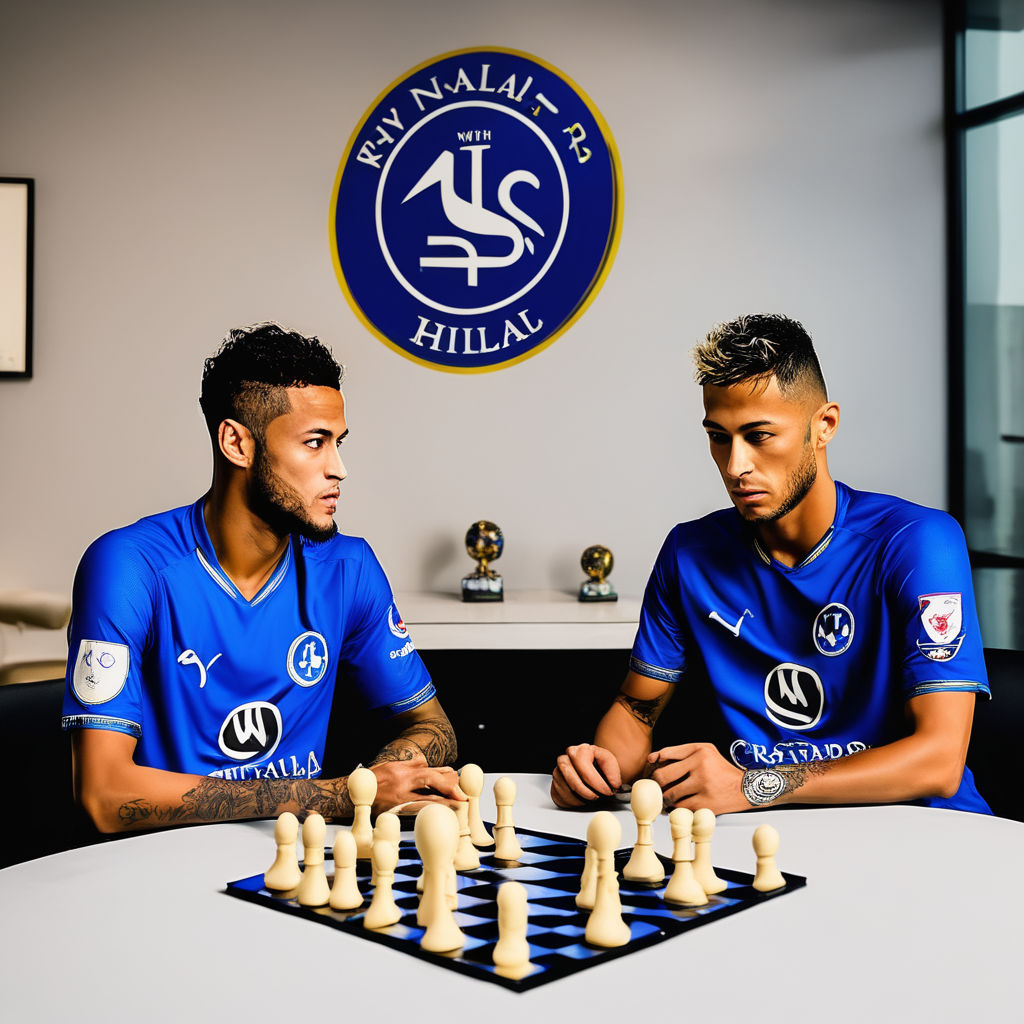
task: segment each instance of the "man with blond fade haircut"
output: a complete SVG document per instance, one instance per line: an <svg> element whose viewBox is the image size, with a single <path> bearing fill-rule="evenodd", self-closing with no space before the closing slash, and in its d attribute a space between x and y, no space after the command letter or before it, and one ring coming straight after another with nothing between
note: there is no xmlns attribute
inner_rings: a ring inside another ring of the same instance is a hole
<svg viewBox="0 0 1024 1024"><path fill-rule="evenodd" d="M550 789L560 807L584 807L648 775L661 784L666 805L729 812L785 803L833 804L907 802L989 813L965 764L976 694L989 694L966 547L960 527L945 513L890 496L854 490L830 477L826 455L839 423L839 406L830 400L810 337L799 323L777 314L756 314L716 326L695 350L696 380L702 386L707 442L733 506L675 527L664 542L648 584L627 678L591 742L571 746L557 760ZM708 690L728 730L724 750L706 741L710 723L686 716ZM658 724L670 744L652 750L655 724L678 689L672 712Z"/></svg>

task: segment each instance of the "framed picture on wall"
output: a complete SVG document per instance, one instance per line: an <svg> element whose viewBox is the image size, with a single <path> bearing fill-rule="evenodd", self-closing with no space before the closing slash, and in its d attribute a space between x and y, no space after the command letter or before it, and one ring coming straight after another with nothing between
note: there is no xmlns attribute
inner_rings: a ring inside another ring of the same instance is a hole
<svg viewBox="0 0 1024 1024"><path fill-rule="evenodd" d="M30 378L32 374L32 316L34 179L0 177L0 377Z"/></svg>

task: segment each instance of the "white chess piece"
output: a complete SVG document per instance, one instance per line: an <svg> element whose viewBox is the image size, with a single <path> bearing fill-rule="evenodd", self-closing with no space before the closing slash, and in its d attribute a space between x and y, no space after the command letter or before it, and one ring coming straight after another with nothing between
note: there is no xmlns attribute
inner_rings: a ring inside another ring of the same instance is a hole
<svg viewBox="0 0 1024 1024"><path fill-rule="evenodd" d="M588 918L584 937L589 944L609 948L625 945L630 939L630 928L622 919L617 877L614 865L614 851L621 837L621 824L610 811L598 811L593 817L588 827L587 836L588 843L594 848L597 858L597 888L594 907Z"/></svg>
<svg viewBox="0 0 1024 1024"><path fill-rule="evenodd" d="M459 824L459 843L455 860L455 867L457 871L473 870L480 867L480 859L475 847L472 842L469 818L469 801L462 801L456 804L456 813Z"/></svg>
<svg viewBox="0 0 1024 1024"><path fill-rule="evenodd" d="M703 888L696 879L693 872L692 828L693 814L689 809L676 808L669 815L669 822L674 845L672 858L675 866L672 876L664 892L664 897L666 901L687 906L702 906L707 904L708 900Z"/></svg>
<svg viewBox="0 0 1024 1024"><path fill-rule="evenodd" d="M334 879L329 898L329 905L332 909L342 911L354 910L362 906L364 899L358 887L356 864L356 843L348 829L338 829L333 846Z"/></svg>
<svg viewBox="0 0 1024 1024"><path fill-rule="evenodd" d="M283 812L278 818L275 825L274 834L277 847L274 861L264 876L264 885L268 890L281 892L296 888L301 878L301 873L298 862L297 845L299 826L296 816L290 812Z"/></svg>
<svg viewBox="0 0 1024 1024"><path fill-rule="evenodd" d="M633 783L630 802L637 825L637 840L630 857L622 872L624 878L633 881L656 883L664 879L665 871L653 848L652 824L662 810L664 802L661 787L654 779L640 779Z"/></svg>
<svg viewBox="0 0 1024 1024"><path fill-rule="evenodd" d="M721 880L714 872L711 858L710 845L716 822L715 815L710 809L702 808L693 813L692 832L694 843L694 875L708 896L727 889L727 883Z"/></svg>
<svg viewBox="0 0 1024 1024"><path fill-rule="evenodd" d="M589 842L585 850L583 871L581 875L581 883L579 892L576 897L575 901L577 908L592 910L595 903L597 882L597 854Z"/></svg>
<svg viewBox="0 0 1024 1024"><path fill-rule="evenodd" d="M296 894L296 900L301 906L318 907L328 904L330 893L324 866L326 825L322 816L315 813L308 816L302 826L302 835L305 865Z"/></svg>
<svg viewBox="0 0 1024 1024"><path fill-rule="evenodd" d="M348 776L348 793L353 805L353 816L352 833L357 845L357 858L361 860L371 858L373 835L371 821L371 807L377 791L377 779L373 772L366 768L358 767Z"/></svg>
<svg viewBox="0 0 1024 1024"><path fill-rule="evenodd" d="M391 812L382 812L378 816L374 826L372 842L374 848L380 842L389 842L393 844L397 852L400 843L401 825L399 817ZM377 875L376 868L373 864L371 854L371 885L377 885Z"/></svg>
<svg viewBox="0 0 1024 1024"><path fill-rule="evenodd" d="M492 952L492 959L499 973L506 977L519 978L530 972L532 966L529 961L530 953L527 937L528 919L528 898L526 888L518 882L508 881L499 886L497 894L497 914L498 940Z"/></svg>
<svg viewBox="0 0 1024 1024"><path fill-rule="evenodd" d="M494 845L494 838L487 832L480 813L480 798L483 791L484 781L484 775L480 767L474 764L467 764L462 769L459 776L459 785L468 797L468 808L471 840L474 846L487 848Z"/></svg>
<svg viewBox="0 0 1024 1024"><path fill-rule="evenodd" d="M399 858L397 845L385 839L374 842L372 853L372 864L377 880L371 904L364 916L363 922L364 928L377 929L388 927L398 922L402 916L402 912L394 900L393 891L394 874Z"/></svg>
<svg viewBox="0 0 1024 1024"><path fill-rule="evenodd" d="M446 952L458 949L464 944L464 937L456 924L446 896L446 883L458 844L458 823L454 811L440 803L429 803L417 814L414 829L416 846L424 865L424 887L417 919L425 929L421 942L421 948L433 952Z"/></svg>
<svg viewBox="0 0 1024 1024"><path fill-rule="evenodd" d="M496 860L515 861L522 857L523 851L515 835L513 812L513 805L517 791L514 781L504 775L494 783L494 792L497 809L497 815L494 830L495 848L493 854Z"/></svg>
<svg viewBox="0 0 1024 1024"><path fill-rule="evenodd" d="M776 829L768 824L762 824L756 828L753 834L753 846L757 859L756 872L752 888L762 892L772 891L786 885L785 879L778 868L775 859L779 844L779 835Z"/></svg>

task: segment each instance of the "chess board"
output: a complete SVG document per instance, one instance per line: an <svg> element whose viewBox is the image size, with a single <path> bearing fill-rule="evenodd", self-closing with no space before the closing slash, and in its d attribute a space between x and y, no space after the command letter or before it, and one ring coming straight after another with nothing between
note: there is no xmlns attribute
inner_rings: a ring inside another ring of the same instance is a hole
<svg viewBox="0 0 1024 1024"><path fill-rule="evenodd" d="M369 862L359 861L359 887L367 897L362 908L349 912L299 906L292 893L272 893L264 887L263 873L226 884L230 895L341 930L353 936L384 944L447 968L521 992L646 947L794 891L807 883L805 877L784 873L786 887L764 894L752 889L753 875L716 867L716 873L729 886L703 907L687 908L670 905L663 900L665 883L655 886L623 880L620 875L631 850L616 851L623 917L632 932L628 944L611 950L586 944L584 934L588 912L575 907L586 843L582 840L517 827L516 834L524 853L518 862L499 861L481 849L481 868L458 874L458 906L453 915L466 940L461 950L447 954L426 953L418 946L424 929L416 924L416 881L423 867L411 838L402 839L393 892L404 917L395 925L381 930L367 930L362 922L372 894ZM497 888L510 879L521 883L527 888L529 917L528 934L532 970L521 978L504 977L490 960L497 940ZM331 881L330 849L326 850L326 868ZM666 882L673 868L665 857Z"/></svg>

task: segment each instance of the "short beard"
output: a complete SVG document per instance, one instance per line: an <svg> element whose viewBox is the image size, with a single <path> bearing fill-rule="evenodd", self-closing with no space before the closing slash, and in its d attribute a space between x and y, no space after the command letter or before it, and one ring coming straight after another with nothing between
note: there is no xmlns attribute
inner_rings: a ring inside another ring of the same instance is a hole
<svg viewBox="0 0 1024 1024"><path fill-rule="evenodd" d="M781 504L775 509L748 521L763 524L776 522L794 510L804 499L816 481L817 467L813 449L807 446L808 457L795 469L788 482L788 491Z"/></svg>
<svg viewBox="0 0 1024 1024"><path fill-rule="evenodd" d="M310 519L299 494L279 477L270 466L262 444L257 444L254 465L253 487L250 494L252 511L279 535L296 534L316 543L328 540L338 532L337 526L332 520L329 526L321 527Z"/></svg>

